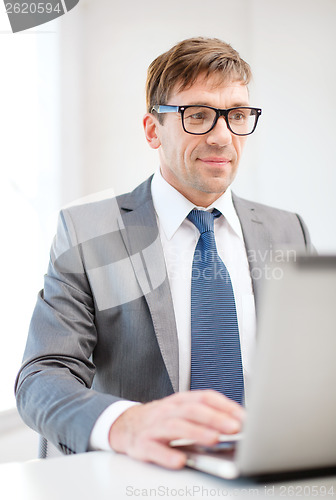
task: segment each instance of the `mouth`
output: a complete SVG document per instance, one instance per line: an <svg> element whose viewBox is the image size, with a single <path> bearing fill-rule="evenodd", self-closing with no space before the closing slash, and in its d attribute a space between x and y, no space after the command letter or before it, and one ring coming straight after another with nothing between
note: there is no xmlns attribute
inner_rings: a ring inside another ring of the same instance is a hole
<svg viewBox="0 0 336 500"><path fill-rule="evenodd" d="M221 167L229 163L230 163L231 160L227 158L223 157L218 157L210 156L212 157L199 158L200 161L206 164L213 166L217 166Z"/></svg>

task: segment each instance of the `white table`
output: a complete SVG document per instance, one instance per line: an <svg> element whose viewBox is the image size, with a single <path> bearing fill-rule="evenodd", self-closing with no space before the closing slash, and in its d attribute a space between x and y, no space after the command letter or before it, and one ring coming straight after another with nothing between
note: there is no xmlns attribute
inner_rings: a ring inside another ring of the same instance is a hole
<svg viewBox="0 0 336 500"><path fill-rule="evenodd" d="M0 465L1 498L8 500L119 500L132 498L167 499L217 499L230 498L234 499L259 498L313 498L336 499L336 476L318 478L280 483L272 483L258 484L248 480L227 481L189 469L178 471L169 471L154 465L141 463L125 456L107 452L92 452L88 453L43 460L38 460L22 463L13 463Z"/></svg>

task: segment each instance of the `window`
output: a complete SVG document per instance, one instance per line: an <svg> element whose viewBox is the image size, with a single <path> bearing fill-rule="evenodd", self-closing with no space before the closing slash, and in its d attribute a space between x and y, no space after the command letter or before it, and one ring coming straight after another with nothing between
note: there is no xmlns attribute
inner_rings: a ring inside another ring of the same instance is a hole
<svg viewBox="0 0 336 500"><path fill-rule="evenodd" d="M0 43L1 65L0 93L1 97L0 141L0 202L2 235L0 247L1 263L1 326L2 350L0 366L1 386L0 411L14 406L14 381L22 359L29 324L38 291L43 285L43 275L46 270L50 243L56 226L55 222L59 196L58 189L59 170L58 65L58 43L57 20L35 30L15 34L11 33L6 13L0 13Z"/></svg>

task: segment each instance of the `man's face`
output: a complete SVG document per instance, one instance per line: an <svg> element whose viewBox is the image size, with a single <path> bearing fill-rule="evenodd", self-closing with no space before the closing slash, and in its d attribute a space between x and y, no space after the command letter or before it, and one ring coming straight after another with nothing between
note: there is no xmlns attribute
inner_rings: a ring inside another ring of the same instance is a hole
<svg viewBox="0 0 336 500"><path fill-rule="evenodd" d="M220 117L214 129L204 135L190 135L183 130L180 113L169 113L164 115L163 125L155 119L156 145L151 147L159 148L161 172L165 179L188 199L197 205L206 207L224 193L235 177L246 138L232 134L229 130L223 117ZM205 79L199 77L193 86L179 92L173 92L166 104L177 105L187 105L191 104L206 105L221 109L249 105L247 88L244 83L236 81L229 81L216 86L213 77Z"/></svg>

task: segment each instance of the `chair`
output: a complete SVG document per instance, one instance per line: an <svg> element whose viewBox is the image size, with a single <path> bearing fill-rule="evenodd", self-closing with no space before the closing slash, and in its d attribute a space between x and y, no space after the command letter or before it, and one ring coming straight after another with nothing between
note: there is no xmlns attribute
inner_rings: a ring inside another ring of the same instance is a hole
<svg viewBox="0 0 336 500"><path fill-rule="evenodd" d="M49 458L54 458L58 456L63 456L63 453L50 442L44 436L40 435L39 437L39 441L38 458L42 459Z"/></svg>

